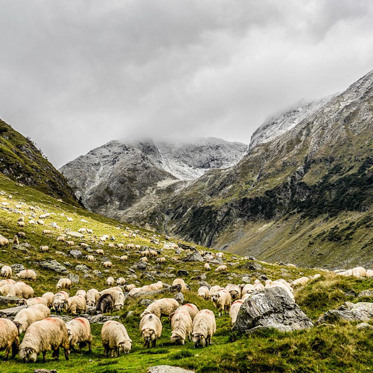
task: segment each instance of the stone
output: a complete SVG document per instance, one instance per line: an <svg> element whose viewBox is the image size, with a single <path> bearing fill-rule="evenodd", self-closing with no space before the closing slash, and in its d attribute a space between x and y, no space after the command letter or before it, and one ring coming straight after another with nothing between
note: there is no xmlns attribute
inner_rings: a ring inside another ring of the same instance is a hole
<svg viewBox="0 0 373 373"><path fill-rule="evenodd" d="M140 262L139 261L136 265L136 268L140 270L145 270L147 267L146 263Z"/></svg>
<svg viewBox="0 0 373 373"><path fill-rule="evenodd" d="M307 329L313 326L312 322L308 317L288 294L284 288L278 287L267 288L260 292L245 300L240 309L234 329L241 333L249 333L263 329L274 328L280 331L285 332Z"/></svg>
<svg viewBox="0 0 373 373"><path fill-rule="evenodd" d="M373 317L373 303L367 302L360 302L356 303L346 302L337 309L328 311L319 318L317 322L318 324L335 322L343 320L346 321L358 321L363 322L368 320Z"/></svg>
<svg viewBox="0 0 373 373"><path fill-rule="evenodd" d="M14 273L18 273L26 268L21 264L14 264L12 265L11 266L12 270Z"/></svg>
<svg viewBox="0 0 373 373"><path fill-rule="evenodd" d="M107 316L100 314L99 315L89 316L87 314L86 318L90 321L90 323L104 324L106 321L111 320L119 320L120 317L118 316Z"/></svg>
<svg viewBox="0 0 373 373"><path fill-rule="evenodd" d="M98 270L93 270L93 274L98 277L102 278L103 276L102 272Z"/></svg>
<svg viewBox="0 0 373 373"><path fill-rule="evenodd" d="M4 306L6 307L18 305L20 300L18 297L12 297L4 296L0 296L0 306Z"/></svg>
<svg viewBox="0 0 373 373"><path fill-rule="evenodd" d="M366 330L370 330L373 329L373 326L367 323L363 322L364 323L360 323L355 327L358 329Z"/></svg>
<svg viewBox="0 0 373 373"><path fill-rule="evenodd" d="M193 373L196 371L188 370L187 370L183 368L171 366L163 365L159 365L161 366L155 366L148 368L147 373Z"/></svg>
<svg viewBox="0 0 373 373"><path fill-rule="evenodd" d="M359 298L364 297L373 297L373 290L363 290L365 291L361 291L358 295Z"/></svg>
<svg viewBox="0 0 373 373"><path fill-rule="evenodd" d="M53 369L52 370L44 369L36 369L35 368L34 373L57 373L57 370Z"/></svg>
<svg viewBox="0 0 373 373"><path fill-rule="evenodd" d="M139 301L139 305L147 307L152 303L153 303L153 300L145 298L144 298Z"/></svg>
<svg viewBox="0 0 373 373"><path fill-rule="evenodd" d="M75 238L83 238L84 236L84 235L78 232L71 231L67 233L67 235Z"/></svg>
<svg viewBox="0 0 373 373"><path fill-rule="evenodd" d="M75 269L80 272L84 272L85 273L90 271L90 267L89 269L86 265L82 264L80 264L76 266Z"/></svg>
<svg viewBox="0 0 373 373"><path fill-rule="evenodd" d="M177 276L180 277L187 276L189 275L188 271L181 269L177 271Z"/></svg>
<svg viewBox="0 0 373 373"><path fill-rule="evenodd" d="M0 317L3 318L14 318L18 312L27 307L26 305L21 305L23 306L19 306L6 309L1 309L0 312Z"/></svg>
<svg viewBox="0 0 373 373"><path fill-rule="evenodd" d="M50 260L46 261L43 261L38 264L42 267L42 268L50 270L58 273L65 274L67 273L67 271L66 267L59 263L58 261L54 260Z"/></svg>
<svg viewBox="0 0 373 373"><path fill-rule="evenodd" d="M82 257L82 252L79 250L73 249L75 250L70 250L69 253L69 255L73 256L76 260L77 259Z"/></svg>
<svg viewBox="0 0 373 373"><path fill-rule="evenodd" d="M258 271L262 269L262 265L256 262L252 261L248 262L247 262L241 265L240 268L245 269L247 269L253 271Z"/></svg>
<svg viewBox="0 0 373 373"><path fill-rule="evenodd" d="M251 282L251 278L248 276L243 276L241 280L242 280L242 282L246 283L250 283Z"/></svg>
<svg viewBox="0 0 373 373"><path fill-rule="evenodd" d="M203 262L204 260L201 255L197 250L181 260L184 262Z"/></svg>
<svg viewBox="0 0 373 373"><path fill-rule="evenodd" d="M71 273L70 272L67 276L72 282L73 283L79 283L79 276Z"/></svg>

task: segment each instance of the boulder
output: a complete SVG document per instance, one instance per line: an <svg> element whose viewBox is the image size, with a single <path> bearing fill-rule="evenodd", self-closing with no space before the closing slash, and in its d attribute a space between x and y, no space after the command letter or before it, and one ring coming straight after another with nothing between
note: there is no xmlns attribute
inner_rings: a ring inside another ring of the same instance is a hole
<svg viewBox="0 0 373 373"><path fill-rule="evenodd" d="M75 269L79 272L83 272L85 273L90 271L89 267L87 267L87 266L83 264L80 264L76 266Z"/></svg>
<svg viewBox="0 0 373 373"><path fill-rule="evenodd" d="M187 276L189 275L188 271L181 269L177 271L177 276L180 277Z"/></svg>
<svg viewBox="0 0 373 373"><path fill-rule="evenodd" d="M79 250L73 249L75 250L71 250L69 251L69 255L70 255L76 259L77 259L82 257L82 252Z"/></svg>
<svg viewBox="0 0 373 373"><path fill-rule="evenodd" d="M287 332L305 329L312 327L313 323L288 294L284 288L278 287L267 288L262 292L255 294L244 302L240 309L234 329L241 333L250 333L257 330L270 328L274 328L280 331Z"/></svg>
<svg viewBox="0 0 373 373"><path fill-rule="evenodd" d="M50 260L46 261L43 261L38 264L43 268L59 273L64 274L68 273L66 267L59 263L58 261L54 260Z"/></svg>
<svg viewBox="0 0 373 373"><path fill-rule="evenodd" d="M361 302L355 303L347 302L337 309L328 311L319 318L317 322L318 324L325 323L329 323L343 320L346 321L361 321L359 322L367 321L373 317L373 303L367 302Z"/></svg>
<svg viewBox="0 0 373 373"><path fill-rule="evenodd" d="M0 317L2 318L6 318L13 319L19 311L27 307L26 305L21 305L23 306L19 306L5 309L1 309L0 312Z"/></svg>
<svg viewBox="0 0 373 373"><path fill-rule="evenodd" d="M204 260L201 255L198 251L195 251L189 255L181 260L184 262L203 262Z"/></svg>
<svg viewBox="0 0 373 373"><path fill-rule="evenodd" d="M70 272L67 276L71 281L73 283L79 283L80 279L79 276L71 273Z"/></svg>
<svg viewBox="0 0 373 373"><path fill-rule="evenodd" d="M358 295L359 298L366 297L373 297L373 290L363 290L365 291L361 291Z"/></svg>
<svg viewBox="0 0 373 373"><path fill-rule="evenodd" d="M195 371L188 370L178 367L163 365L159 365L161 366L156 366L148 368L147 373L194 373Z"/></svg>
<svg viewBox="0 0 373 373"><path fill-rule="evenodd" d="M360 323L355 327L358 329L364 330L364 329L368 330L372 330L373 328L373 326L367 323L363 322L364 323Z"/></svg>
<svg viewBox="0 0 373 373"><path fill-rule="evenodd" d="M174 299L178 301L179 304L183 304L184 302L184 296L182 292L178 292L174 297Z"/></svg>
<svg viewBox="0 0 373 373"><path fill-rule="evenodd" d="M67 233L68 236L76 238L83 238L84 236L84 235L78 232L71 231Z"/></svg>
<svg viewBox="0 0 373 373"><path fill-rule="evenodd" d="M15 273L19 273L19 272L24 270L26 268L21 264L13 264L12 266L11 264L12 271Z"/></svg>

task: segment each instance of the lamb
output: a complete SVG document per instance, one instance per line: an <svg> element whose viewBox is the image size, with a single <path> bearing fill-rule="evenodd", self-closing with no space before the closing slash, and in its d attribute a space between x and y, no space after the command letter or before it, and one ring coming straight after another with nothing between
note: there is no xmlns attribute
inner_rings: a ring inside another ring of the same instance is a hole
<svg viewBox="0 0 373 373"><path fill-rule="evenodd" d="M240 309L244 301L242 300L235 300L237 301L233 302L230 308L229 315L231 319L231 325L234 326L236 322L237 317Z"/></svg>
<svg viewBox="0 0 373 373"><path fill-rule="evenodd" d="M198 290L198 296L203 298L207 300L210 299L210 291L207 286L201 286Z"/></svg>
<svg viewBox="0 0 373 373"><path fill-rule="evenodd" d="M141 319L143 317L147 314L151 313L155 315L159 318L163 315L168 316L172 314L179 306L179 304L175 299L171 298L162 298L164 299L160 299L156 300L147 307L141 315Z"/></svg>
<svg viewBox="0 0 373 373"><path fill-rule="evenodd" d="M21 279L36 280L36 276L37 278L35 271L28 269L26 269L21 271L16 275Z"/></svg>
<svg viewBox="0 0 373 373"><path fill-rule="evenodd" d="M218 266L215 270L215 272L227 272L227 266L225 265L220 265L222 266Z"/></svg>
<svg viewBox="0 0 373 373"><path fill-rule="evenodd" d="M211 344L213 334L216 332L216 325L215 316L213 312L207 309L205 309L198 312L193 321L192 339L195 347L200 347L198 346L204 347Z"/></svg>
<svg viewBox="0 0 373 373"><path fill-rule="evenodd" d="M56 286L57 289L70 289L71 285L71 280L68 278L60 278Z"/></svg>
<svg viewBox="0 0 373 373"><path fill-rule="evenodd" d="M1 276L6 278L10 278L12 275L12 268L10 266L4 265L3 267L2 265L1 272Z"/></svg>
<svg viewBox="0 0 373 373"><path fill-rule="evenodd" d="M86 298L87 298L87 306L94 307L97 303L98 300L100 296L98 290L96 289L91 289L89 290L88 290Z"/></svg>
<svg viewBox="0 0 373 373"><path fill-rule="evenodd" d="M191 339L191 336L193 325L192 319L189 312L184 308L178 308L174 314L171 319L171 324L172 332L170 340L171 340L171 343L180 344L184 345L186 338Z"/></svg>
<svg viewBox="0 0 373 373"><path fill-rule="evenodd" d="M69 298L69 294L63 291L62 291L55 294L53 299L52 308L54 310L58 313L62 311L65 307L67 303L67 299Z"/></svg>
<svg viewBox="0 0 373 373"><path fill-rule="evenodd" d="M114 299L111 294L106 293L106 294L101 295L97 302L96 310L96 314L102 313L106 313L111 312L114 308Z"/></svg>
<svg viewBox="0 0 373 373"><path fill-rule="evenodd" d="M62 347L65 353L65 359L68 360L69 352L69 341L68 332L65 324L61 319L55 318L48 318L36 322L28 328L20 346L20 358L25 362L36 362L39 353L43 353L43 362L46 362L46 351L54 350L52 355L57 361L59 356L59 348Z"/></svg>
<svg viewBox="0 0 373 373"><path fill-rule="evenodd" d="M37 304L30 307L23 309L17 313L13 321L17 328L19 334L25 332L29 327L31 325L35 322L42 320L50 316L50 309L46 306L42 304Z"/></svg>
<svg viewBox="0 0 373 373"><path fill-rule="evenodd" d="M173 281L172 286L181 285L181 292L185 292L189 288L188 286L183 279L179 278L177 278Z"/></svg>
<svg viewBox="0 0 373 373"><path fill-rule="evenodd" d="M0 236L0 247L5 246L7 246L9 244L9 240L3 236L1 234Z"/></svg>
<svg viewBox="0 0 373 373"><path fill-rule="evenodd" d="M226 313L226 311L229 311L231 303L231 297L229 293L226 289L222 289L212 296L212 300L214 304L218 309L219 313L219 317L221 316L222 312Z"/></svg>
<svg viewBox="0 0 373 373"><path fill-rule="evenodd" d="M139 328L143 338L144 342L144 346L148 348L152 347L156 347L156 340L161 337L162 329L162 324L160 320L156 315L149 313L144 316L140 321Z"/></svg>
<svg viewBox="0 0 373 373"><path fill-rule="evenodd" d="M92 255L87 255L86 258L87 260L92 262L95 261L95 257Z"/></svg>
<svg viewBox="0 0 373 373"><path fill-rule="evenodd" d="M116 280L117 285L124 285L126 281L123 277L121 277Z"/></svg>
<svg viewBox="0 0 373 373"><path fill-rule="evenodd" d="M4 318L0 318L0 331L1 329L0 338L0 350L5 350L4 360L8 360L10 350L12 350L12 358L14 359L18 352L19 346L19 339L18 332L17 328L13 322L9 320Z"/></svg>
<svg viewBox="0 0 373 373"><path fill-rule="evenodd" d="M47 292L42 295L42 298L46 299L47 305L49 307L51 307L53 303L54 293L50 292Z"/></svg>
<svg viewBox="0 0 373 373"><path fill-rule="evenodd" d="M114 278L112 277L108 277L106 281L106 284L109 286L113 286L115 282Z"/></svg>
<svg viewBox="0 0 373 373"><path fill-rule="evenodd" d="M110 355L112 357L119 357L119 354L122 353L128 354L130 352L132 345L132 341L129 337L126 329L123 324L112 320L108 320L103 326L101 332L101 336L102 342L104 349L104 354L106 357Z"/></svg>
<svg viewBox="0 0 373 373"><path fill-rule="evenodd" d="M106 261L102 263L105 268L111 268L112 266L112 262L110 261Z"/></svg>
<svg viewBox="0 0 373 373"><path fill-rule="evenodd" d="M241 290L240 286L232 284L228 284L226 287L226 289L230 294L232 298L232 300L235 300L241 298Z"/></svg>
<svg viewBox="0 0 373 373"><path fill-rule="evenodd" d="M87 319L82 317L79 317L72 320L66 324L68 334L70 349L75 349L76 345L79 345L79 353L83 347L87 344L90 352L91 352L91 346L93 337L91 331L90 323Z"/></svg>
<svg viewBox="0 0 373 373"><path fill-rule="evenodd" d="M86 310L86 301L84 297L80 296L72 296L74 297L69 297L67 300L67 310L73 315L84 313Z"/></svg>

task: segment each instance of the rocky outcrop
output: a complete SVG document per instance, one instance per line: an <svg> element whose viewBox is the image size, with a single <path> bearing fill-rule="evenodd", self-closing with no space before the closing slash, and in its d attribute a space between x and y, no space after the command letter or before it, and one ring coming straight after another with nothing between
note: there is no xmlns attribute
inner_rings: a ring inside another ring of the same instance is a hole
<svg viewBox="0 0 373 373"><path fill-rule="evenodd" d="M370 320L373 316L373 303L365 302L360 302L356 303L346 302L342 306L335 310L329 310L318 319L317 323L329 323L341 321L366 321Z"/></svg>
<svg viewBox="0 0 373 373"><path fill-rule="evenodd" d="M147 372L150 373L192 373L195 371L185 369L178 367L163 365L158 365L160 366L156 366L148 368Z"/></svg>
<svg viewBox="0 0 373 373"><path fill-rule="evenodd" d="M288 332L298 330L307 329L313 326L312 322L304 313L294 301L282 287L275 287L271 288L267 288L262 292L255 294L244 302L239 311L234 329L241 333L251 333L263 329L273 328L283 332Z"/></svg>

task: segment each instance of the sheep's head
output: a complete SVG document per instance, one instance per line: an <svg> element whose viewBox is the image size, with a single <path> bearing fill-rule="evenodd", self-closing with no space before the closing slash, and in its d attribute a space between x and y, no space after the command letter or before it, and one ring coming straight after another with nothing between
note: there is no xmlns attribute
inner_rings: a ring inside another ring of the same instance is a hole
<svg viewBox="0 0 373 373"><path fill-rule="evenodd" d="M239 298L239 294L237 290L232 290L229 292L233 300L237 299Z"/></svg>
<svg viewBox="0 0 373 373"><path fill-rule="evenodd" d="M156 338L155 332L154 330L149 328L146 328L142 330L142 335L145 342L149 342L155 340Z"/></svg>
<svg viewBox="0 0 373 373"><path fill-rule="evenodd" d="M220 294L218 293L214 294L212 297L212 301L215 303L217 303L220 297Z"/></svg>
<svg viewBox="0 0 373 373"><path fill-rule="evenodd" d="M204 335L197 333L193 333L192 336L192 338L195 348L200 347L205 347L206 345L206 339Z"/></svg>
<svg viewBox="0 0 373 373"><path fill-rule="evenodd" d="M27 348L22 348L20 351L20 357L23 361L27 363L30 362L36 362L37 360L37 353L34 349L30 347L25 347Z"/></svg>
<svg viewBox="0 0 373 373"><path fill-rule="evenodd" d="M128 339L123 342L119 343L118 348L120 353L128 354L130 352L132 344L132 340Z"/></svg>
<svg viewBox="0 0 373 373"><path fill-rule="evenodd" d="M172 332L171 339L171 343L184 345L185 343L185 339L181 336L175 332Z"/></svg>

